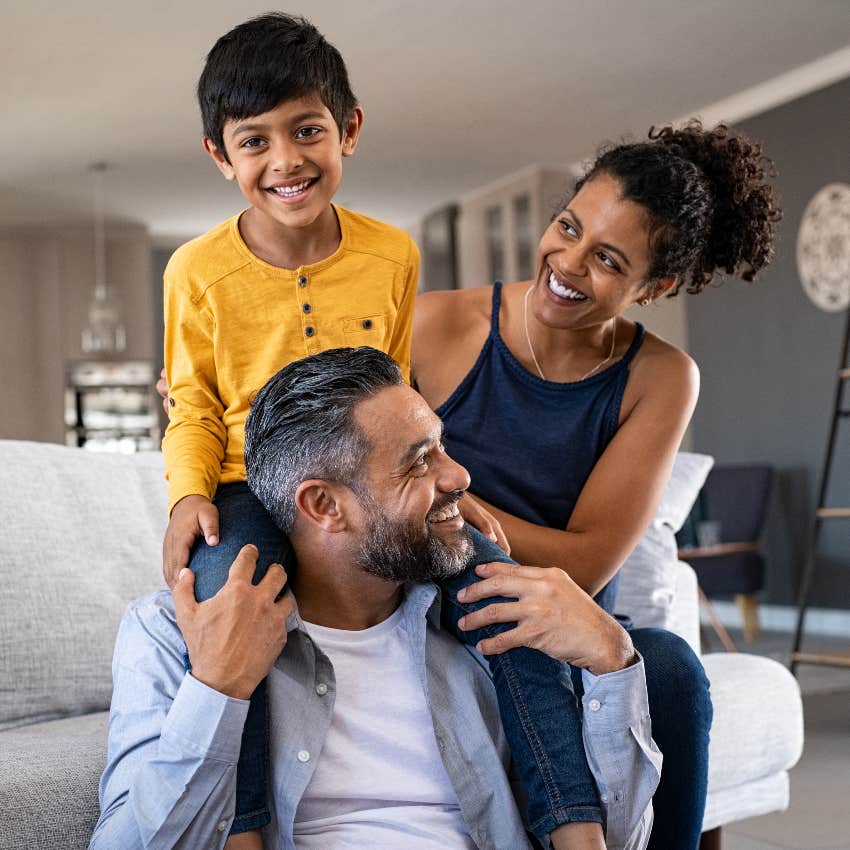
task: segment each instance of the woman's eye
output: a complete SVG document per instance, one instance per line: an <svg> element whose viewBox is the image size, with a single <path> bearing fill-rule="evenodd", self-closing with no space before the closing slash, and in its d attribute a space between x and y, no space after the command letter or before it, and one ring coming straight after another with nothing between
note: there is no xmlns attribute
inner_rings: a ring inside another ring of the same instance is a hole
<svg viewBox="0 0 850 850"><path fill-rule="evenodd" d="M563 231L572 236L578 236L577 232L574 226L568 221L562 218L559 222L561 226Z"/></svg>
<svg viewBox="0 0 850 850"><path fill-rule="evenodd" d="M307 139L312 138L316 135L321 132L321 128L317 127L305 127L297 129L295 136L299 139Z"/></svg>
<svg viewBox="0 0 850 850"><path fill-rule="evenodd" d="M617 264L609 255L604 252L598 252L597 256L599 257L601 262L609 268L616 271L620 270Z"/></svg>

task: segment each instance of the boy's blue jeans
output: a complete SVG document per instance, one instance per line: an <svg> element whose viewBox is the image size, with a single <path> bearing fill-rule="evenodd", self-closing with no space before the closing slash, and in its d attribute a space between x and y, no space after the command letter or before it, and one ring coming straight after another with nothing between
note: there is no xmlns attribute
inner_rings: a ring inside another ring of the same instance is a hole
<svg viewBox="0 0 850 850"><path fill-rule="evenodd" d="M597 790L589 769L582 740L580 709L569 667L531 648L517 648L489 659L508 745L527 796L527 823L540 839L559 825L574 821L603 821ZM707 683L699 661L684 641L662 630L644 629L630 632L636 647L644 658L654 737L665 757L661 784L655 798L655 823L650 847L698 847L707 782L707 751L711 709ZM254 582L258 582L272 562L282 563L290 574L295 566L290 545L244 482L221 485L214 501L219 511L220 544L210 548L200 539L189 563L195 574L195 593L200 602L213 596L226 582L230 565L244 544L254 543L260 552ZM266 799L268 765L266 685L263 681L254 692L246 721L237 772L236 813L231 834L264 826L271 819ZM480 639L513 628L513 624L496 624L471 632L461 632L456 625L461 616L494 600L464 605L456 599L457 591L479 579L471 568L443 583L443 623L463 642L474 646ZM500 548L472 528L475 550L472 565L497 560L513 563ZM580 675L574 680L580 690Z"/></svg>

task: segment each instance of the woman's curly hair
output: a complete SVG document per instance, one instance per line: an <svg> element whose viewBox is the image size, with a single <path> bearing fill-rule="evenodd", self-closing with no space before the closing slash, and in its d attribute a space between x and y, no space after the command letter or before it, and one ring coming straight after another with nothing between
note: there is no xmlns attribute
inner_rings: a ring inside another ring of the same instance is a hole
<svg viewBox="0 0 850 850"><path fill-rule="evenodd" d="M588 171L576 184L576 190L598 174L607 174L620 181L623 197L644 207L649 217L652 260L648 276L651 281L674 277L676 282L668 294L675 295L683 285L690 294L700 292L718 272L750 280L773 259L776 223L782 218L775 191L768 179L776 174L772 162L763 155L761 146L722 124L707 132L699 120L693 119L679 130L670 126L650 129L648 142L622 144L602 150Z"/></svg>

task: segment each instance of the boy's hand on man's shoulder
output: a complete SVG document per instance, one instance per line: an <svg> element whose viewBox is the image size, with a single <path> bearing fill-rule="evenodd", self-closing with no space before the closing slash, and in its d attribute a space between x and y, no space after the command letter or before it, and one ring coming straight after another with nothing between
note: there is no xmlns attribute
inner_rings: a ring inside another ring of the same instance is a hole
<svg viewBox="0 0 850 850"><path fill-rule="evenodd" d="M216 546L219 541L219 511L206 496L193 494L182 498L173 508L163 543L163 575L168 586L173 589L180 570L188 565L191 548L196 538L202 535L209 546Z"/></svg>

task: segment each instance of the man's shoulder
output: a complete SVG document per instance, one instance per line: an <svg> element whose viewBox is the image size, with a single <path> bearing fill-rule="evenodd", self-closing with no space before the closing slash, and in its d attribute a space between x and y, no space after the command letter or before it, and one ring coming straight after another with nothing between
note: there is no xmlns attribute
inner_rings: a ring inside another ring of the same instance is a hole
<svg viewBox="0 0 850 850"><path fill-rule="evenodd" d="M154 643L182 652L185 645L179 628L177 624L172 593L166 589L148 594L129 603L126 609L119 629L118 644L147 644Z"/></svg>
<svg viewBox="0 0 850 850"><path fill-rule="evenodd" d="M250 263L250 258L242 251L233 233L239 216L234 216L199 236L185 243L175 250L166 267L164 276L166 284L179 287L187 291L190 296L196 299L202 295L208 287Z"/></svg>
<svg viewBox="0 0 850 850"><path fill-rule="evenodd" d="M370 254L400 265L406 266L419 259L419 253L414 241L406 231L389 224L342 207L335 207L347 231L347 247L349 251L364 254Z"/></svg>

